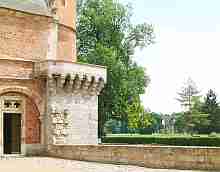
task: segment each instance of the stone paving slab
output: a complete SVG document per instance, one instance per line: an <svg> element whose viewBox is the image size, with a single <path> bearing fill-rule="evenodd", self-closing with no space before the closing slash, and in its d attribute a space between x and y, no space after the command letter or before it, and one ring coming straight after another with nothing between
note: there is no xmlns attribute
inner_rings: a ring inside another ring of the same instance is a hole
<svg viewBox="0 0 220 172"><path fill-rule="evenodd" d="M28 158L24 157L26 158L8 158L0 160L0 172L21 172L19 171L26 172L203 172L201 171L194 171L176 170L156 169L149 169L141 167L122 165L102 164L98 163L90 162L77 161L60 159L43 157L32 157Z"/></svg>

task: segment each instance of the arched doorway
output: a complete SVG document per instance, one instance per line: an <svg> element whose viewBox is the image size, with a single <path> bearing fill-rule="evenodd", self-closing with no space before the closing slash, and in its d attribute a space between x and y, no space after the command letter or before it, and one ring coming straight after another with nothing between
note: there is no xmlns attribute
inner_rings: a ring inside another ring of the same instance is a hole
<svg viewBox="0 0 220 172"><path fill-rule="evenodd" d="M19 93L7 93L0 96L0 120L1 118L0 127L0 153L5 155L10 154L19 154L26 155L27 151L32 151L32 149L35 149L35 146L41 144L41 124L39 119L40 115L38 108L31 98L23 94Z"/></svg>
<svg viewBox="0 0 220 172"><path fill-rule="evenodd" d="M1 96L0 100L1 110L1 122L2 148L2 152L5 154L21 154L23 151L21 147L22 143L22 125L24 110L24 106L25 102L22 96L14 95L4 95L6 96Z"/></svg>

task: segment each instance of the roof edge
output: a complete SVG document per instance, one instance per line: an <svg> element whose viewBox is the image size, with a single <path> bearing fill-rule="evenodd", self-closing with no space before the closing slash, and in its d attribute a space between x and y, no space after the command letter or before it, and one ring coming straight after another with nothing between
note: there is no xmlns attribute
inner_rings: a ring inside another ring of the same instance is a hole
<svg viewBox="0 0 220 172"><path fill-rule="evenodd" d="M0 4L0 9L3 9L15 11L27 14L31 15L42 16L51 18L55 17L51 14L45 14L34 12L23 10L19 9L11 8L1 5Z"/></svg>

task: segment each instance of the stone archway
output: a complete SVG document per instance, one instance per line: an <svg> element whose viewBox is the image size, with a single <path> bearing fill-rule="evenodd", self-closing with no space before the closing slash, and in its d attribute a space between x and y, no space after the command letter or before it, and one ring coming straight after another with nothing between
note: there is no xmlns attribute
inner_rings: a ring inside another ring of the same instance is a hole
<svg viewBox="0 0 220 172"><path fill-rule="evenodd" d="M26 154L27 150L32 151L32 149L36 149L36 144L38 148L40 143L41 145L41 123L40 119L41 119L39 108L40 107L42 106L42 101L39 95L32 91L31 92L28 88L15 86L13 87L5 87L0 89L0 118L1 122L0 127L1 134L0 141L0 154L4 154L5 153L4 149L6 149L5 144L5 138L4 134L6 123L3 119L7 116L6 115L15 117L18 114L20 114L20 122L21 126L20 131L21 134L20 139L20 153L22 154ZM19 102L20 107L16 109L15 103L16 103ZM15 127L9 126L11 127L10 132ZM13 130L16 131L16 129Z"/></svg>
<svg viewBox="0 0 220 172"><path fill-rule="evenodd" d="M7 93L12 92L25 95L26 96L30 98L37 106L39 110L40 113L42 109L41 107L42 105L42 99L40 95L34 91L33 91L26 87L18 86L6 86L8 87L4 87L0 88L0 96Z"/></svg>

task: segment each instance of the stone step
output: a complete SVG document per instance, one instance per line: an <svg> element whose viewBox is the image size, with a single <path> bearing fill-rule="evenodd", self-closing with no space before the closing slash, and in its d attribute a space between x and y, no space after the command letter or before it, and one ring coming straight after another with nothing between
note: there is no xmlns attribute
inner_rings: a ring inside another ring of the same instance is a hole
<svg viewBox="0 0 220 172"><path fill-rule="evenodd" d="M0 160L7 160L20 158L24 158L26 156L19 154L9 154L7 155L2 155L0 156Z"/></svg>

